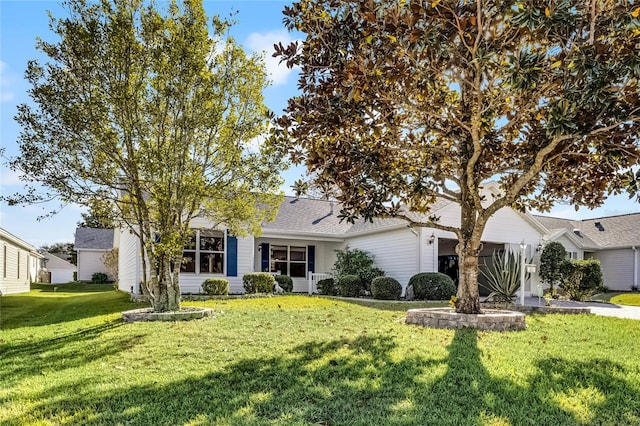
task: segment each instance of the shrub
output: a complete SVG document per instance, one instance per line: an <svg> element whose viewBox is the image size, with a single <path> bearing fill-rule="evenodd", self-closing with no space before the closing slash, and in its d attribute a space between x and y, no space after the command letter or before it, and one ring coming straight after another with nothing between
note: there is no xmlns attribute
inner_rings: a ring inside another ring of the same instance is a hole
<svg viewBox="0 0 640 426"><path fill-rule="evenodd" d="M275 275L275 280L278 284L284 291L289 293L293 291L293 281L291 277L287 275Z"/></svg>
<svg viewBox="0 0 640 426"><path fill-rule="evenodd" d="M510 251L506 252L502 250L493 251L491 265L484 264L480 266L480 273L485 279L486 283L480 283L480 286L487 288L490 292L488 298L498 302L511 302L514 298L521 285L521 264L520 255ZM529 264L532 260L526 260Z"/></svg>
<svg viewBox="0 0 640 426"><path fill-rule="evenodd" d="M338 278L337 283L338 288L341 295L347 297L358 297L364 288L361 280L359 276L355 275L345 275Z"/></svg>
<svg viewBox="0 0 640 426"><path fill-rule="evenodd" d="M318 293L322 295L331 295L333 296L338 295L338 289L335 282L334 278L327 278L322 280L318 281L317 286Z"/></svg>
<svg viewBox="0 0 640 426"><path fill-rule="evenodd" d="M374 299L387 300L399 300L402 292L402 285L395 279L391 277L377 277L372 280L371 285L371 292Z"/></svg>
<svg viewBox="0 0 640 426"><path fill-rule="evenodd" d="M603 284L602 274L599 260L574 260L570 262L566 262L563 269L564 279L562 287L570 299L582 301L587 299L599 289Z"/></svg>
<svg viewBox="0 0 640 426"><path fill-rule="evenodd" d="M347 249L336 251L337 259L333 267L334 274L338 279L343 276L350 275L357 275L360 279L364 290L370 290L371 281L376 277L384 275L384 271L375 266L373 258L368 252L358 249Z"/></svg>
<svg viewBox="0 0 640 426"><path fill-rule="evenodd" d="M229 281L225 279L221 278L210 278L203 281L202 287L203 291L208 295L229 295Z"/></svg>
<svg viewBox="0 0 640 426"><path fill-rule="evenodd" d="M108 278L107 274L101 272L97 272L92 274L92 283L97 284L107 283L108 282Z"/></svg>
<svg viewBox="0 0 640 426"><path fill-rule="evenodd" d="M274 289L275 279L273 275L269 273L263 272L258 272L256 273L248 273L243 276L243 286L246 293L272 293Z"/></svg>
<svg viewBox="0 0 640 426"><path fill-rule="evenodd" d="M561 284L563 280L563 274L567 262L566 258L567 254L566 250L563 245L558 242L549 242L544 248L540 257L540 279L545 283L549 284L549 291L553 296L554 290L554 284Z"/></svg>
<svg viewBox="0 0 640 426"><path fill-rule="evenodd" d="M445 274L441 273L427 272L429 273L419 273L410 278L409 285L413 286L415 298L425 300L448 300L456 294L456 287L452 279Z"/></svg>

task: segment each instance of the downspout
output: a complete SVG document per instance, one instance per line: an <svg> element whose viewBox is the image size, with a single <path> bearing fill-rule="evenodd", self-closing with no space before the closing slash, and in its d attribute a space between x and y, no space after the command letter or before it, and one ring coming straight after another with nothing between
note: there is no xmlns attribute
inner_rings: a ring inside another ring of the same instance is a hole
<svg viewBox="0 0 640 426"><path fill-rule="evenodd" d="M408 227L412 234L414 234L417 238L417 244L418 252L417 250L418 259L417 272L421 271L422 260L421 253L422 253L421 246L421 240L420 233L417 232L412 226L408 225ZM405 285L403 285L402 294L404 296L406 296L406 289L408 285L408 283Z"/></svg>
<svg viewBox="0 0 640 426"><path fill-rule="evenodd" d="M631 247L634 252L634 273L633 286L634 284L636 290L638 290L639 286L638 277L638 253L639 249L635 246Z"/></svg>

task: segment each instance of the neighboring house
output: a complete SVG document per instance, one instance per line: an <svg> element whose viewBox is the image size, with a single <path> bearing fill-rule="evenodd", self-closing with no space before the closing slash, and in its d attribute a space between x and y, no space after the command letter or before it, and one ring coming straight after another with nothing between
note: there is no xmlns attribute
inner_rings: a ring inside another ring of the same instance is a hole
<svg viewBox="0 0 640 426"><path fill-rule="evenodd" d="M0 263L0 293L3 295L27 292L30 292L30 282L37 282L43 256L38 253L35 247L5 230L0 228Z"/></svg>
<svg viewBox="0 0 640 426"><path fill-rule="evenodd" d="M77 270L76 266L56 255L51 253L43 253L45 263L45 267L41 272L41 278L43 273L46 273L48 278L47 282L54 284L66 283L74 281L74 274Z"/></svg>
<svg viewBox="0 0 640 426"><path fill-rule="evenodd" d="M640 288L640 213L636 213L585 220L570 220L539 216L535 217L549 230L543 237L545 241L558 241L565 247L572 259L595 259L600 260L603 274L604 285L613 290L628 291L633 287Z"/></svg>
<svg viewBox="0 0 640 426"><path fill-rule="evenodd" d="M76 228L74 247L77 253L77 281L91 281L94 273L100 272L109 275L104 263L104 255L109 251L114 248L114 229L83 228Z"/></svg>
<svg viewBox="0 0 640 426"><path fill-rule="evenodd" d="M193 221L192 226L195 230L193 241L185 248L180 283L182 291L186 293L199 293L204 280L210 277L224 277L230 281L230 293L243 293L242 276L247 273L261 271L286 274L293 278L295 292L308 292L310 273L330 272L336 259L336 251L346 247L362 249L372 254L376 264L390 276L396 278L405 288L411 276L419 272L441 271L457 277L456 237L453 233L427 228L409 228L405 221L397 219L376 219L372 222L360 221L350 224L337 218L340 208L337 203L323 200L285 197L275 221L263 224L262 236L242 238L231 236L222 229L213 229L203 220ZM505 208L498 211L489 222L483 236L482 258L489 259L494 250L520 251L520 243L525 241L527 258L539 258L538 249L547 230L531 215ZM140 255L141 251L136 237L126 229L116 233L119 241L119 289L139 294L139 284L142 279ZM429 214L441 217L441 223L448 225L459 225L460 218L459 207L452 202L438 201ZM526 293L536 288L538 282L537 273L525 284ZM497 185L487 184L487 192L497 191Z"/></svg>

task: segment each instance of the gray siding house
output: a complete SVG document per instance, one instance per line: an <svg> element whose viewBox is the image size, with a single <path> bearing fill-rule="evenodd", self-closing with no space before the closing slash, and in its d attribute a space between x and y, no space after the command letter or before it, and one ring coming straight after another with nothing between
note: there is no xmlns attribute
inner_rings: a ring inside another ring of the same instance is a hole
<svg viewBox="0 0 640 426"><path fill-rule="evenodd" d="M35 247L4 229L0 228L0 294L3 295L30 292L30 282L37 282L43 256L37 252Z"/></svg>
<svg viewBox="0 0 640 426"><path fill-rule="evenodd" d="M100 272L108 274L107 269L104 264L103 256L109 251L114 248L114 229L77 228L75 234L75 240L74 247L77 253L77 277L78 281L91 281L94 273Z"/></svg>
<svg viewBox="0 0 640 426"><path fill-rule="evenodd" d="M640 213L636 213L585 220L570 220L539 216L535 216L549 231L542 237L547 241L559 241L574 259L595 259L600 260L603 274L604 283L610 290L629 291L632 287L638 289L640 284Z"/></svg>

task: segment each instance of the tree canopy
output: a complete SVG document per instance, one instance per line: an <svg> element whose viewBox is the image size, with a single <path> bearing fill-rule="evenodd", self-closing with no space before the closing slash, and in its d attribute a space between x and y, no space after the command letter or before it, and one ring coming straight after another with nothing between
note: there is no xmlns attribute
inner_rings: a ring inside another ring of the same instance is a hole
<svg viewBox="0 0 640 426"><path fill-rule="evenodd" d="M173 310L179 308L180 292L178 278L184 244L191 236L190 223L195 218L202 217L236 235L259 232L262 221L273 216L280 198L277 194L281 182L277 173L282 159L255 139L266 130L269 112L263 103L262 92L268 83L261 58L247 56L226 31L231 23L215 17L210 21L205 15L201 0L161 2L167 9L159 9L154 1L128 0L106 0L99 2L68 0L64 4L69 16L58 19L52 16L50 27L60 40L54 43L39 40L36 46L48 56L47 62L30 61L26 72L32 104L21 104L16 119L23 129L19 139L20 155L11 160L11 167L22 172L22 178L33 184L28 192L9 197L12 202L32 202L55 196L66 202L90 205L98 200L115 206L118 221L128 225L136 234L144 251L142 262L148 258L150 275L144 277L156 310ZM42 185L46 191L38 191L36 185Z"/></svg>
<svg viewBox="0 0 640 426"><path fill-rule="evenodd" d="M78 227L106 229L112 229L117 227L118 217L117 212L113 207L112 203L101 200L93 200L88 207L88 213L81 213L82 220L77 223Z"/></svg>
<svg viewBox="0 0 640 426"><path fill-rule="evenodd" d="M456 233L461 270L457 309L464 312L479 312L477 285L478 259L482 233L490 217L503 207L548 209L558 200L595 208L610 194L633 188L633 170L639 163L640 96L638 82L640 75L640 8L627 1L569 0L547 3L533 1L387 0L300 0L284 10L286 27L307 34L302 44L277 45L275 54L290 66L301 66L300 95L290 99L284 115L278 119L275 136L294 162L305 164L316 184L342 201L344 219L400 216L414 226L429 226ZM458 203L461 211L459 226L443 226L435 217L420 221L409 211L426 213L438 197ZM502 192L489 199L483 195L483 184L490 180L498 182Z"/></svg>

